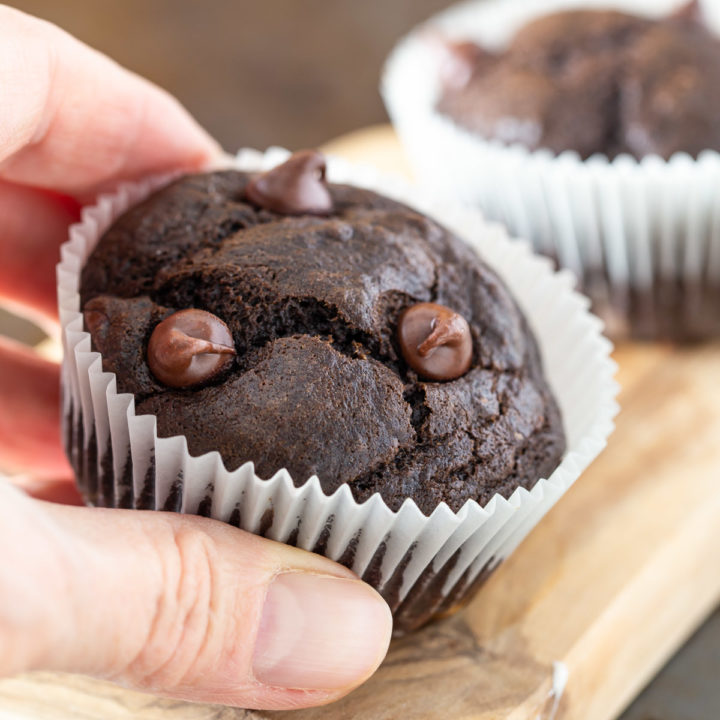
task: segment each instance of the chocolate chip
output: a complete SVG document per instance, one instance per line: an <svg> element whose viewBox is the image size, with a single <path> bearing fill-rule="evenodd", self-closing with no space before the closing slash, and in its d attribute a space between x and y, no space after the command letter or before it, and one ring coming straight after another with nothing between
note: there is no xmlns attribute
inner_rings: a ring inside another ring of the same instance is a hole
<svg viewBox="0 0 720 720"><path fill-rule="evenodd" d="M220 318L208 312L197 309L186 309L175 313L158 324L153 331L148 345L147 360L150 370L159 381L168 386L178 388L186 388L200 384L212 378L231 364L236 353L229 328Z"/></svg>
<svg viewBox="0 0 720 720"><path fill-rule="evenodd" d="M408 364L422 379L438 381L453 380L463 375L469 370L472 359L472 339L470 329L467 322L463 317L444 306L433 303L419 303L405 310L400 317L398 325L398 340L403 357Z"/></svg>
<svg viewBox="0 0 720 720"><path fill-rule="evenodd" d="M333 211L333 201L325 181L326 163L324 156L316 150L304 150L295 153L284 163L252 180L247 186L245 192L247 198L254 204L271 211L286 215L300 215L304 214L327 215Z"/></svg>

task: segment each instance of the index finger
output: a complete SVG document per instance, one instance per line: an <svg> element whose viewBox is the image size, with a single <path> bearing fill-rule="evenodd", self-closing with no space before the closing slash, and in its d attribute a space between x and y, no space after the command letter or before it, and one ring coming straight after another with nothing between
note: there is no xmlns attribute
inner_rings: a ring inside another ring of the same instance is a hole
<svg viewBox="0 0 720 720"><path fill-rule="evenodd" d="M77 196L88 195L119 180L132 179L177 168L190 169L201 167L220 153L219 148L173 97L149 82L128 71L53 25L8 7L0 6L0 177L14 182L53 189Z"/></svg>

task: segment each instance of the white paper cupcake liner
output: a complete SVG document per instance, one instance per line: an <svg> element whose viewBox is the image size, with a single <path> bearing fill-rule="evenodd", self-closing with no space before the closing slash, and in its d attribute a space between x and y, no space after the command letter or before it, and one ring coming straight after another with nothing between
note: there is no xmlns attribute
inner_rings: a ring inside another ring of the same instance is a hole
<svg viewBox="0 0 720 720"><path fill-rule="evenodd" d="M546 259L532 255L525 243L511 242L499 226L486 225L475 211L445 206L402 185L379 178L373 172L330 159L328 170L330 180L368 187L398 199L437 218L470 243L510 286L536 332L548 377L563 413L568 449L559 467L548 479L540 479L530 491L520 488L507 500L497 494L484 508L472 500L454 513L443 503L427 518L410 499L393 513L378 494L359 505L346 485L326 496L315 476L297 488L286 470L280 470L268 481L256 476L252 461L229 473L217 452L191 457L185 437L158 438L155 416L136 415L133 395L118 393L115 375L103 371L101 354L91 351L90 337L83 325L78 289L81 269L103 233L119 215L169 179L123 186L114 195L102 196L94 207L84 210L82 222L72 228L58 267L59 302L65 354L62 372L66 446L82 490L90 503L103 506L169 510L206 515L263 536L323 554L350 567L382 593L395 613L397 631L407 630L451 608L511 552L604 447L616 414L614 371L610 344L601 334L601 323L588 312L586 299L574 292L569 274L554 273ZM286 158L287 152L275 148L265 153L242 151L235 162L243 170L267 169Z"/></svg>
<svg viewBox="0 0 720 720"><path fill-rule="evenodd" d="M489 219L504 223L514 236L530 239L535 249L574 273L615 336L672 337L691 340L720 334L720 152L706 151L696 160L681 152L667 161L653 155L639 161L626 154L611 160L601 154L584 161L572 150L558 155L547 150L531 151L519 145L508 146L496 141L486 141L435 110L441 91L440 71L445 58L437 35L452 39L471 39L491 49L500 49L532 18L569 8L612 8L659 18L683 6L688 0L474 0L451 7L414 31L397 46L386 64L381 89L389 114L419 179L436 192L477 205ZM706 21L720 33L720 3L704 1Z"/></svg>

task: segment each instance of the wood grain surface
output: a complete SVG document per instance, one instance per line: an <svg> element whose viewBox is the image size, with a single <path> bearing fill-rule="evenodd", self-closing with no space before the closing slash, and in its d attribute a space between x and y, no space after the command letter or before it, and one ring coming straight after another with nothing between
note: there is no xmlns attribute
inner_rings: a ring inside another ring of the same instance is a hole
<svg viewBox="0 0 720 720"><path fill-rule="evenodd" d="M258 720L608 720L616 717L720 600L720 383L720 343L685 349L664 345L626 345L617 350L622 409L609 447L487 583L469 607L456 616L394 643L380 671L365 685L340 702L324 708L288 713L254 712L168 701L124 690L109 684L80 677L38 674L0 681L0 719L95 720L235 719ZM354 137L350 153L370 162L379 137L393 145L387 130L374 129L370 136ZM564 671L568 682L560 697L552 688ZM342 142L333 144L334 151L345 154Z"/></svg>

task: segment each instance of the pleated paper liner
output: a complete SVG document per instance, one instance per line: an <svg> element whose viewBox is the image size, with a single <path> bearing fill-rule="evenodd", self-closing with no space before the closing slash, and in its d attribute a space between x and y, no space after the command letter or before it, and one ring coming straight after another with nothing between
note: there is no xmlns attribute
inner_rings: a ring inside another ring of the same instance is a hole
<svg viewBox="0 0 720 720"><path fill-rule="evenodd" d="M443 503L427 518L410 499L393 513L378 494L358 505L345 485L328 497L314 476L297 488L286 470L280 469L270 480L257 477L251 461L229 473L217 452L191 457L185 437L158 438L155 416L136 414L132 395L118 393L115 375L103 372L101 354L94 352L80 312L78 290L81 269L102 234L118 216L169 179L124 186L84 212L82 222L72 228L58 268L59 297L65 354L62 373L65 443L83 493L90 505L175 511L209 516L263 536L322 554L346 565L379 590L394 612L396 632L403 633L459 606L512 551L603 448L614 424L616 389L610 343L601 336L601 323L589 313L587 300L574 292L570 276L553 272L548 261L533 255L525 244L510 241L501 227L486 224L475 211L453 208L361 169L330 159L328 179L375 189L432 215L470 243L510 286L536 332L548 377L563 413L569 447L559 467L549 478L539 479L531 490L517 489L508 500L498 495L483 507L471 500L455 513ZM286 158L286 151L275 149L265 154L245 150L237 157L237 168L248 170L266 169Z"/></svg>
<svg viewBox="0 0 720 720"><path fill-rule="evenodd" d="M584 161L574 152L529 151L522 146L484 140L435 110L441 91L440 72L444 57L439 43L430 38L472 39L491 49L502 49L520 28L538 16L569 8L614 8L632 13L660 17L676 10L688 0L475 0L455 5L415 30L395 48L386 65L381 89L389 114L420 180L442 196L458 198L480 208L487 218L504 223L513 235L531 240L533 247L576 275L583 291L592 298L594 310L604 318L612 337L665 338L692 341L720 335L720 153L708 150L696 160L681 152L667 161L655 155L639 161L625 154L611 160L601 154ZM708 24L720 32L720 3L705 2L703 8Z"/></svg>

